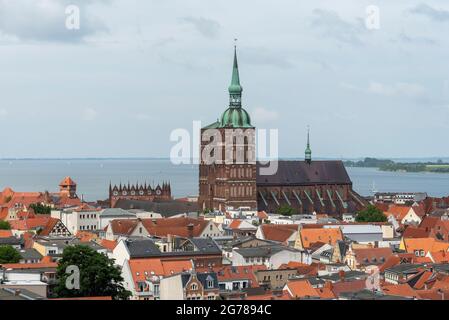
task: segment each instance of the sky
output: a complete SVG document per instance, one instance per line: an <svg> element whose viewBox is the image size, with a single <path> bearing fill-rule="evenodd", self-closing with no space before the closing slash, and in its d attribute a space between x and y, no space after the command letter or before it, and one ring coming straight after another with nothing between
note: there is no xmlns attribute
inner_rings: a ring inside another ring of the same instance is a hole
<svg viewBox="0 0 449 320"><path fill-rule="evenodd" d="M181 127L192 132L192 121L200 121L205 125L215 121L228 106L228 87L231 77L234 39L237 39L241 83L243 87L243 105L250 115L256 128L279 129L279 152L281 157L302 157L305 149L307 125L310 129L313 156L330 158L377 157L416 157L449 156L449 37L449 2L441 0L426 1L320 0L311 1L279 0L238 1L233 0L0 0L0 132L2 139L0 157L62 158L69 157L168 157L174 144L169 138L172 131ZM72 4L79 6L80 29L66 28L66 7ZM373 5L378 8L378 16L368 9Z"/></svg>

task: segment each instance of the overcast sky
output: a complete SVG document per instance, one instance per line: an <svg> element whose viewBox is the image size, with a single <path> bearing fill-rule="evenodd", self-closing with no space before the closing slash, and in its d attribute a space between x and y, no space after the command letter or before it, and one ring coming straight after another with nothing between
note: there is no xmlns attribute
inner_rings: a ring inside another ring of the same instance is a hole
<svg viewBox="0 0 449 320"><path fill-rule="evenodd" d="M279 128L280 154L285 157L303 156L307 125L311 126L312 150L316 157L414 157L449 156L449 2L445 1L381 1L213 0L0 0L0 130L2 137L0 157L168 157L173 143L169 141L170 132L178 127L192 130L192 120L199 120L206 125L216 120L227 107L234 38L238 38L239 63L244 107L251 113L253 124L259 128ZM65 29L67 4L79 4L81 19L80 30ZM365 21L367 5L378 5L381 28L368 30Z"/></svg>

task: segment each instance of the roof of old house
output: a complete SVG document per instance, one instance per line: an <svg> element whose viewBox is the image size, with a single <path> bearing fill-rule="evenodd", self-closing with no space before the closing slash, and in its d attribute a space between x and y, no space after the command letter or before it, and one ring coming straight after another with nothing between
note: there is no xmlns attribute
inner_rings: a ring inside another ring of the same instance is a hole
<svg viewBox="0 0 449 320"><path fill-rule="evenodd" d="M72 178L68 176L66 177L60 182L59 186L76 186L76 183L71 179Z"/></svg>
<svg viewBox="0 0 449 320"><path fill-rule="evenodd" d="M428 238L419 238L403 239L403 241L405 246L405 250L409 253L413 253L417 250L423 250L427 253L428 252L435 252L443 250L447 251L449 248L449 243L447 242L440 241L430 237Z"/></svg>
<svg viewBox="0 0 449 320"><path fill-rule="evenodd" d="M21 230L19 231L33 230L37 228L45 228L48 224L49 228L53 223L53 226L60 219L53 218L48 215L49 216L36 216L35 218L31 218L22 220L13 220L9 221L12 230Z"/></svg>
<svg viewBox="0 0 449 320"><path fill-rule="evenodd" d="M275 225L277 224L264 224L260 226L260 227L264 237L264 239L279 242L283 242L287 241L290 237L298 231L299 225L295 224Z"/></svg>
<svg viewBox="0 0 449 320"><path fill-rule="evenodd" d="M98 238L98 234L94 233L95 232L85 231L78 231L75 236L81 240L79 241L85 242L94 240Z"/></svg>
<svg viewBox="0 0 449 320"><path fill-rule="evenodd" d="M13 235L11 230L0 230L0 238L5 238L12 237Z"/></svg>
<svg viewBox="0 0 449 320"><path fill-rule="evenodd" d="M104 239L103 238L100 242L100 245L105 248L111 251L117 246L117 241L110 240Z"/></svg>
<svg viewBox="0 0 449 320"><path fill-rule="evenodd" d="M123 240L128 249L131 258L140 258L155 257L160 255L161 253L159 249L155 243L150 239L133 239L129 239Z"/></svg>
<svg viewBox="0 0 449 320"><path fill-rule="evenodd" d="M394 205L390 205L388 209L385 213L385 215L389 216L392 215L397 221L401 221L408 213L412 207L410 206L400 205L396 205L392 204Z"/></svg>
<svg viewBox="0 0 449 320"><path fill-rule="evenodd" d="M39 234L41 236L49 236L55 227L60 221L59 219L53 218L50 217L46 224L43 227L43 228Z"/></svg>
<svg viewBox="0 0 449 320"><path fill-rule="evenodd" d="M413 298L418 297L418 293L412 288L407 284L383 284L382 289L383 293L388 295L406 297Z"/></svg>
<svg viewBox="0 0 449 320"><path fill-rule="evenodd" d="M178 218L147 219L143 219L142 222L145 227L151 236L162 237L166 237L170 234L182 237L190 237L188 228L192 228L193 237L198 237L202 234L205 229L209 224L209 221L202 219L196 219L185 217L180 217Z"/></svg>
<svg viewBox="0 0 449 320"><path fill-rule="evenodd" d="M269 215L264 211L259 211L258 210L257 215L258 218L263 220L264 219L268 219L269 217Z"/></svg>
<svg viewBox="0 0 449 320"><path fill-rule="evenodd" d="M296 250L292 248L280 245L270 245L266 246L260 246L256 247L240 248L235 250L237 253L244 257L270 257L273 255L285 250L294 252L298 250Z"/></svg>
<svg viewBox="0 0 449 320"><path fill-rule="evenodd" d="M418 294L421 299L428 300L449 300L449 289L433 289L433 288L429 290L421 290L417 291Z"/></svg>
<svg viewBox="0 0 449 320"><path fill-rule="evenodd" d="M186 272L181 274L181 278L183 287L184 287L188 284L192 277L196 277L196 278L202 285L204 290L215 290L219 288L218 280L217 275L215 272L198 272L194 273ZM208 287L208 280L212 280L213 287Z"/></svg>
<svg viewBox="0 0 449 320"><path fill-rule="evenodd" d="M448 252L444 250L440 250L442 251L430 252L430 257L433 263L449 263L449 252Z"/></svg>
<svg viewBox="0 0 449 320"><path fill-rule="evenodd" d="M8 216L9 211L8 207L1 207L0 212L0 220L5 220Z"/></svg>
<svg viewBox="0 0 449 320"><path fill-rule="evenodd" d="M19 252L22 258L22 259L27 260L33 260L31 259L37 260L41 260L43 257L36 249L32 248L26 248L24 249L20 249Z"/></svg>
<svg viewBox="0 0 449 320"><path fill-rule="evenodd" d="M254 273L260 270L265 270L267 269L265 265L259 265L257 266L231 266L213 267L212 270L217 273L217 277L220 282L234 281L239 280L249 280L252 288L260 286ZM197 268L198 271L207 271L211 269L205 268L201 269Z"/></svg>
<svg viewBox="0 0 449 320"><path fill-rule="evenodd" d="M189 271L194 267L190 259L165 260L158 258L151 258L149 259L132 259L128 262L130 267L132 276L135 284L138 282L143 282L153 276L161 276L165 277L182 272Z"/></svg>
<svg viewBox="0 0 449 320"><path fill-rule="evenodd" d="M430 231L426 230L425 228L412 226L408 226L402 234L403 238L425 238L429 236Z"/></svg>
<svg viewBox="0 0 449 320"><path fill-rule="evenodd" d="M318 228L314 229L310 228L304 228L300 230L300 234L303 247L307 248L311 247L314 243L326 243L331 245L335 245L338 240L342 240L343 238L340 228Z"/></svg>
<svg viewBox="0 0 449 320"><path fill-rule="evenodd" d="M140 219L113 219L115 220L111 220L107 228L111 228L112 233L116 235L130 235L141 221Z"/></svg>
<svg viewBox="0 0 449 320"><path fill-rule="evenodd" d="M1 266L7 270L22 270L41 269L46 269L51 268L49 269L57 268L58 264L58 263L45 260L40 261L42 262L36 263L18 263L4 264Z"/></svg>
<svg viewBox="0 0 449 320"><path fill-rule="evenodd" d="M366 280L364 279L359 279L361 280L343 281L332 283L332 289L333 293L337 296L339 296L344 293L352 292L356 292L362 290L366 288Z"/></svg>
<svg viewBox="0 0 449 320"><path fill-rule="evenodd" d="M386 262L387 259L393 255L392 249L388 247L386 248L365 248L353 249L354 254L357 261L360 265L380 265Z"/></svg>
<svg viewBox="0 0 449 320"><path fill-rule="evenodd" d="M176 215L185 213L198 212L199 208L197 202L190 202L174 200L157 202L153 201L131 200L123 199L119 199L114 206L117 208L121 208L126 210L133 209L139 209L144 210L148 212L158 213L165 217L168 217Z"/></svg>
<svg viewBox="0 0 449 320"><path fill-rule="evenodd" d="M278 269L282 270L283 269L296 269L299 275L314 276L318 275L318 264L314 263L310 265L305 264L298 262L291 261L286 264L284 264L280 265Z"/></svg>
<svg viewBox="0 0 449 320"><path fill-rule="evenodd" d="M287 282L286 286L285 288L292 298L319 298L319 294L316 289L312 286L308 280L306 280L300 279L302 280L291 281Z"/></svg>

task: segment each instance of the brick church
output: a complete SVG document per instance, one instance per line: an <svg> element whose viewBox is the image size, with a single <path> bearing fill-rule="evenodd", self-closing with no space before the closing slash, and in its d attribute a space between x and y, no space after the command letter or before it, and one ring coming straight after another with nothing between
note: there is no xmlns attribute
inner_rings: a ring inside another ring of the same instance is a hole
<svg viewBox="0 0 449 320"><path fill-rule="evenodd" d="M255 128L251 122L250 115L242 106L242 88L240 81L236 49L235 49L231 84L229 88L229 105L219 120L201 129L201 142L200 151L201 159L199 167L199 194L198 205L201 210L218 210L223 211L230 207L236 208L245 207L254 210L264 210L268 212L276 212L280 207L287 206L293 208L298 213L325 213L337 215L347 212L353 212L366 206L366 201L353 190L351 181L342 162L338 161L319 161L313 160L308 133L304 161L289 161L279 160L277 164L278 168L276 172L271 175L261 175L261 170L266 166L256 161Z"/></svg>
<svg viewBox="0 0 449 320"><path fill-rule="evenodd" d="M171 191L171 187L170 183L164 182L162 185L152 186L146 183L142 184L137 183L135 184L129 184L111 185L110 183L109 190L109 199L110 207L114 208L118 200L122 199L131 200L154 201L168 201L172 200Z"/></svg>

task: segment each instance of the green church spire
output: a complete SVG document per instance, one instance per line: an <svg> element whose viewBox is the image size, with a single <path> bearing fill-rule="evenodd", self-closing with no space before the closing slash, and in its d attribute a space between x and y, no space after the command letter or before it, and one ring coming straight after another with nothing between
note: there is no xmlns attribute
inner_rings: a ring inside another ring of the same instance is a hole
<svg viewBox="0 0 449 320"><path fill-rule="evenodd" d="M305 161L310 164L312 160L312 152L310 146L310 129L308 126L307 137L307 144L305 152Z"/></svg>
<svg viewBox="0 0 449 320"><path fill-rule="evenodd" d="M241 98L243 89L240 83L238 64L237 57L237 50L235 45L234 48L234 60L233 65L232 78L231 83L228 89L229 90L230 100L229 107L222 115L218 125L219 128L252 128L250 116L244 108L242 108Z"/></svg>
<svg viewBox="0 0 449 320"><path fill-rule="evenodd" d="M241 107L241 97L243 89L240 83L238 64L237 57L237 50L235 45L234 48L234 59L231 84L228 89L230 96L230 106L233 107Z"/></svg>

